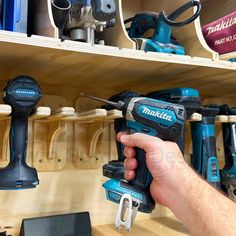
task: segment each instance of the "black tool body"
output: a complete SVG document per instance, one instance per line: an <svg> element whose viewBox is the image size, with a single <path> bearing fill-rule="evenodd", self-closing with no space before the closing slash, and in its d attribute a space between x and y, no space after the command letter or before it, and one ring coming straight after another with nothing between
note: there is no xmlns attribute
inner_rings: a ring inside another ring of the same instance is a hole
<svg viewBox="0 0 236 236"><path fill-rule="evenodd" d="M4 102L12 107L10 135L10 161L6 168L0 168L0 189L17 189L34 188L39 182L36 169L28 166L26 162L26 156L28 137L28 119L31 113L39 101L41 97L41 90L37 82L32 78L28 76L19 76L14 79L9 81L4 91Z"/></svg>
<svg viewBox="0 0 236 236"><path fill-rule="evenodd" d="M236 122L228 122L226 123L222 123L222 128L223 140L224 148L225 164L222 170L220 170L221 177L221 181L222 189L226 192L227 192L230 198L235 201L236 199ZM225 104L220 106L220 115L236 116L236 108L234 107L230 108L229 106Z"/></svg>

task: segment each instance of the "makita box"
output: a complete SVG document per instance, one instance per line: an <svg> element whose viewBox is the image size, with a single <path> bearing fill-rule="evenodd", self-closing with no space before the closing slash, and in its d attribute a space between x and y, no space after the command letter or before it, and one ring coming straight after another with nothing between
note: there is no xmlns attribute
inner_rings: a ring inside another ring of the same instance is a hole
<svg viewBox="0 0 236 236"><path fill-rule="evenodd" d="M210 48L219 53L219 54L223 54L232 52L236 51L236 11L234 11L234 12L206 25L202 27L202 31L206 41Z"/></svg>

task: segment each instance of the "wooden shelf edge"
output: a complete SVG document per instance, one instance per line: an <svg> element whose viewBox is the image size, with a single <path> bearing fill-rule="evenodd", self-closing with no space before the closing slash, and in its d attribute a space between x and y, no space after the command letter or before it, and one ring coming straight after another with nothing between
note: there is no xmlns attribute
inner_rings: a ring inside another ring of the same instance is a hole
<svg viewBox="0 0 236 236"><path fill-rule="evenodd" d="M232 52L220 55L220 59L225 60L236 58L236 51L235 51L233 52Z"/></svg>
<svg viewBox="0 0 236 236"><path fill-rule="evenodd" d="M185 236L189 235L188 231L187 230L182 223L179 222L176 217L172 216L170 217L164 217L154 218L142 220L137 220L134 224L132 230L128 232L123 229L123 228L120 230L116 230L114 225L113 224L107 225L102 225L93 227L93 235L96 236L106 236L110 235L115 236L127 235L132 236L146 235L151 236L158 236L156 235L163 236L169 235L174 236Z"/></svg>
<svg viewBox="0 0 236 236"><path fill-rule="evenodd" d="M236 70L236 66L232 63L227 61L219 60L214 60L207 58L196 57L176 55L170 54L150 52L145 53L144 51L137 50L131 49L121 48L110 46L94 45L92 46L86 43L76 42L67 40L62 42L58 39L47 37L34 35L28 38L25 34L5 31L0 31L0 42L6 43L21 44L31 46L37 46L37 47L76 52L90 54L108 56L130 59L142 60L146 61L171 63L187 65L207 67L223 69Z"/></svg>

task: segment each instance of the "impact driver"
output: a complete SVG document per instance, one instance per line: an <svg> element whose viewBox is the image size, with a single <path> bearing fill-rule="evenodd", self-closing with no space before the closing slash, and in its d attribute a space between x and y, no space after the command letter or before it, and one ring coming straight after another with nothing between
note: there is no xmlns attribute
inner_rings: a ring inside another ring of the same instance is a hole
<svg viewBox="0 0 236 236"><path fill-rule="evenodd" d="M181 136L185 121L185 110L184 106L177 104L173 104L144 97L132 98L123 101L113 102L80 93L82 95L100 101L113 106L115 108L122 111L124 116L126 119L128 128L130 133L140 132L149 135L158 137L164 140L173 141L177 141ZM107 199L116 203L119 204L119 208L116 220L116 227L119 228L123 224L128 231L130 229L138 210L145 213L151 213L155 207L155 203L150 194L150 184L152 180L152 177L147 167L145 155L145 151L138 148L136 150L136 157L138 162L138 166L136 170L136 175L134 180L128 182L112 179L104 183L103 186L106 191L106 195ZM124 212L128 209L129 213L126 221L124 221Z"/></svg>
<svg viewBox="0 0 236 236"><path fill-rule="evenodd" d="M220 169L222 189L223 187L223 189L233 201L236 201L236 122L230 122L226 123L222 123L223 142L224 146L225 163L224 167L221 171ZM231 108L227 105L223 105L221 106L220 107L220 115L224 115L235 116L236 114L236 108Z"/></svg>
<svg viewBox="0 0 236 236"><path fill-rule="evenodd" d="M10 80L4 90L4 102L12 107L10 134L10 161L8 165L4 168L0 168L0 189L22 189L35 188L39 183L36 169L28 166L26 162L26 154L28 138L28 119L31 113L39 101L41 97L41 90L37 82L32 78L28 76L22 75Z"/></svg>

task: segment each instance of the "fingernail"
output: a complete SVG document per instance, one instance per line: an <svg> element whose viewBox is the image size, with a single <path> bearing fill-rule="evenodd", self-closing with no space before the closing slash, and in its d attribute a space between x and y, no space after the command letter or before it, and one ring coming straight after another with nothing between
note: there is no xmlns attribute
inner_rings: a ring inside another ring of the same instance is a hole
<svg viewBox="0 0 236 236"><path fill-rule="evenodd" d="M122 142L127 142L129 138L128 137L127 135L122 135L120 138L121 142L124 143Z"/></svg>

